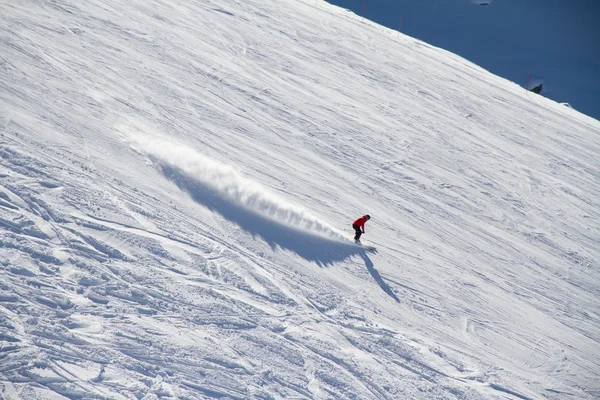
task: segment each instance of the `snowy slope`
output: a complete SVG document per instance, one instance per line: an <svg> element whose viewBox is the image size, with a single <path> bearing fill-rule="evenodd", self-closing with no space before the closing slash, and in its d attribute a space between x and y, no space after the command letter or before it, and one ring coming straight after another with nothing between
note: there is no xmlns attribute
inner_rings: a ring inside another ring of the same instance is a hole
<svg viewBox="0 0 600 400"><path fill-rule="evenodd" d="M598 41L600 26L597 22L600 17L600 2L593 0L396 0L326 0L331 3L350 10L359 15L393 29L401 28L403 33L462 56L489 71L530 89L543 82L542 95L558 102L568 102L573 108L600 120L600 48Z"/></svg>
<svg viewBox="0 0 600 400"><path fill-rule="evenodd" d="M600 122L522 89L454 55L363 20L341 9L316 1L96 1L0 1L0 183L0 394L5 399L213 399L592 399L600 396L600 160ZM369 253L351 242L350 222L365 212L371 215L363 241L378 248Z"/></svg>

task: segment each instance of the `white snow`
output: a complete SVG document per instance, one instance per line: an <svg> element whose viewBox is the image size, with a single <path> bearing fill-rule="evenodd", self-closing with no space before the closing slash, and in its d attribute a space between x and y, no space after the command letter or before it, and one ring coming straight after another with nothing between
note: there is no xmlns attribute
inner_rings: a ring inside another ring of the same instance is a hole
<svg viewBox="0 0 600 400"><path fill-rule="evenodd" d="M532 94L450 53L372 23L322 1L96 1L0 1L0 397L11 399L207 399L593 399L600 396L600 123L556 102ZM364 243L378 247L368 252L352 243L352 220L369 212Z"/></svg>
<svg viewBox="0 0 600 400"><path fill-rule="evenodd" d="M292 204L288 204L284 199L270 192L259 184L242 176L231 167L211 159L185 146L158 139L145 140L144 138L133 137L134 146L140 146L140 151L152 158L161 166L167 175L180 174L192 182L184 184L194 184L203 185L205 189L214 191L215 196L231 201L241 206L272 217L277 221L284 222L302 229L322 233L343 240L344 237L342 233L322 222L315 216L311 215L305 210Z"/></svg>

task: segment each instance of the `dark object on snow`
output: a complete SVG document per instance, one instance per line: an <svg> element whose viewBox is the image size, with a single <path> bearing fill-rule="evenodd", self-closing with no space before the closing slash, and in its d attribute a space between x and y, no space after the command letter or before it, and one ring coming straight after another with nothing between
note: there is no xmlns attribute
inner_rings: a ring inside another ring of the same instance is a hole
<svg viewBox="0 0 600 400"><path fill-rule="evenodd" d="M540 83L539 85L535 87L530 90L531 91L537 94L540 94L542 90L543 84L544 83Z"/></svg>

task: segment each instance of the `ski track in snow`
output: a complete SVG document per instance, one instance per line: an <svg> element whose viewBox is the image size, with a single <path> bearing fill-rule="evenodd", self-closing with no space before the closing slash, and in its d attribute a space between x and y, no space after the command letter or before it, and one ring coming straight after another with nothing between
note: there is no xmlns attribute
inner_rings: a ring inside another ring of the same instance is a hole
<svg viewBox="0 0 600 400"><path fill-rule="evenodd" d="M112 0L24 2L0 1L0 295L0 397L8 399L133 399L182 398L285 399L592 399L600 396L600 267L600 162L600 123L559 104L528 93L454 55L365 21L353 14L320 1L118 2ZM378 247L371 253L339 238L352 236L351 220L368 211L371 215L364 241Z"/></svg>

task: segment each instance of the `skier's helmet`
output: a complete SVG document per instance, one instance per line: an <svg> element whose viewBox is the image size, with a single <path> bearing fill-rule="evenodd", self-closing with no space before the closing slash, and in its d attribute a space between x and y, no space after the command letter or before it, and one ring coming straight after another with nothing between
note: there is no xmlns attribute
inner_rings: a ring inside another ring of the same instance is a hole
<svg viewBox="0 0 600 400"><path fill-rule="evenodd" d="M366 220L370 220L371 216L370 218L370 215L367 214L367 215L364 216L368 219Z"/></svg>

